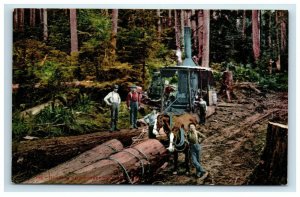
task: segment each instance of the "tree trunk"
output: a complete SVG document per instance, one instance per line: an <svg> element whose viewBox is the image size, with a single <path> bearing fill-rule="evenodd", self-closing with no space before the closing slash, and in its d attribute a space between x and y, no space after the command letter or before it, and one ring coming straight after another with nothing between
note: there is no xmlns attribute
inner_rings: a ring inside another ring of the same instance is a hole
<svg viewBox="0 0 300 197"><path fill-rule="evenodd" d="M102 159L106 158L113 154L122 150L123 150L123 146L121 142L115 139L113 139L95 147L95 148L89 150L70 160L51 169L37 175L22 183L31 184L44 183L53 180L59 180L60 178L64 178L73 172L81 169L87 166L92 165L98 161Z"/></svg>
<svg viewBox="0 0 300 197"><path fill-rule="evenodd" d="M271 52L272 48L272 11L269 11L269 19L268 23L269 21L268 26L268 46ZM269 55L272 56L272 53Z"/></svg>
<svg viewBox="0 0 300 197"><path fill-rule="evenodd" d="M134 130L125 129L114 133L104 132L100 132L76 136L60 137L53 138L47 139L42 139L31 141L23 141L20 143L13 143L13 147L12 166L13 166L12 173L13 182L18 183L23 181L47 169L49 169L66 161L79 154L107 141L111 139L118 139L125 146L131 145L132 141L132 137L139 135L141 132L141 130Z"/></svg>
<svg viewBox="0 0 300 197"><path fill-rule="evenodd" d="M43 20L43 40L46 41L48 40L48 30L47 15L47 9L43 9L43 18L42 16Z"/></svg>
<svg viewBox="0 0 300 197"><path fill-rule="evenodd" d="M36 14L35 11L37 9L30 9L30 27L34 27L35 25L35 19L36 21L35 14Z"/></svg>
<svg viewBox="0 0 300 197"><path fill-rule="evenodd" d="M255 61L258 61L260 57L260 42L259 27L258 14L258 10L252 10L252 42L254 58Z"/></svg>
<svg viewBox="0 0 300 197"><path fill-rule="evenodd" d="M210 29L210 10L204 10L203 13L203 48L202 65L204 67L209 67L209 56L210 48L209 50Z"/></svg>
<svg viewBox="0 0 300 197"><path fill-rule="evenodd" d="M179 46L179 49L181 45L180 42L180 33L178 19L178 14L177 10L174 10L174 24L175 22L174 26L175 32L176 45L177 49Z"/></svg>
<svg viewBox="0 0 300 197"><path fill-rule="evenodd" d="M282 70L287 72L288 70L288 50L287 43L288 45L287 34L287 28L288 12L283 10L281 12L280 10L281 16L281 22L280 26L281 32L281 67L278 68L278 70Z"/></svg>
<svg viewBox="0 0 300 197"><path fill-rule="evenodd" d="M203 47L203 10L199 10L198 13L198 29L197 27L198 31L198 57L199 61L198 64L201 65L202 65L202 61Z"/></svg>
<svg viewBox="0 0 300 197"><path fill-rule="evenodd" d="M186 12L186 19L185 17L186 22L186 26L189 27L191 27L191 10L186 10L185 14Z"/></svg>
<svg viewBox="0 0 300 197"><path fill-rule="evenodd" d="M191 26L192 32L193 46L193 50L196 51L197 47L197 36L196 23L195 10L192 10L191 15L192 13L191 18Z"/></svg>
<svg viewBox="0 0 300 197"><path fill-rule="evenodd" d="M160 9L157 9L157 21L158 35L159 40L161 37L161 30L162 32L161 27L161 20Z"/></svg>
<svg viewBox="0 0 300 197"><path fill-rule="evenodd" d="M24 32L24 10L25 9L21 8L17 10L19 11L18 14L18 25L19 27L18 28L20 32Z"/></svg>
<svg viewBox="0 0 300 197"><path fill-rule="evenodd" d="M71 44L71 55L74 52L78 53L78 43L77 26L77 18L76 9L70 9L70 22Z"/></svg>
<svg viewBox="0 0 300 197"><path fill-rule="evenodd" d="M168 26L169 28L172 27L172 11L170 8L168 11Z"/></svg>
<svg viewBox="0 0 300 197"><path fill-rule="evenodd" d="M112 35L111 39L112 49L113 47L112 51L112 55L115 55L116 51L117 41L117 37L118 21L118 9L113 9L112 12Z"/></svg>
<svg viewBox="0 0 300 197"><path fill-rule="evenodd" d="M99 161L76 171L69 175L64 178L57 180L53 180L46 183L61 184L122 184L126 183L129 184L133 184L140 183L144 177L151 177L152 172L150 170L154 171L163 165L165 161L164 157L167 155L167 151L165 147L157 140L153 139L149 139L137 145L132 148L128 148L122 151L112 155L108 158Z"/></svg>
<svg viewBox="0 0 300 197"><path fill-rule="evenodd" d="M242 39L245 40L246 38L246 10L243 10L243 14L242 29Z"/></svg>
<svg viewBox="0 0 300 197"><path fill-rule="evenodd" d="M286 51L287 47L287 36L286 29L287 31L285 16L284 17L284 12L282 11L280 12L281 20L280 26L281 32L281 52L283 55Z"/></svg>
<svg viewBox="0 0 300 197"><path fill-rule="evenodd" d="M180 17L181 31L181 43L182 49L184 52L184 46L185 48L184 43L184 18L185 12L186 11L182 10L180 12Z"/></svg>
<svg viewBox="0 0 300 197"><path fill-rule="evenodd" d="M18 9L14 9L13 16L13 27L14 31L17 31L18 29L19 24L18 23Z"/></svg>
<svg viewBox="0 0 300 197"><path fill-rule="evenodd" d="M287 165L288 143L288 126L276 123L270 122L269 121L266 139L266 144L261 157L261 161L251 174L248 180L250 180L245 184L252 185L287 185Z"/></svg>

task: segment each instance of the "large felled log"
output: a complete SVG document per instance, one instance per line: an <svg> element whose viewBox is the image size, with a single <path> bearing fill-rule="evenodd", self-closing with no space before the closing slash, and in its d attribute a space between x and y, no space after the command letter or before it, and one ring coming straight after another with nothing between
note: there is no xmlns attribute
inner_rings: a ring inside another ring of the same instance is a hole
<svg viewBox="0 0 300 197"><path fill-rule="evenodd" d="M106 158L112 154L120 151L124 148L121 142L115 139L108 141L90 150L85 152L74 158L64 163L59 165L36 176L22 183L43 183L49 181L51 181L51 179L57 179L70 173L76 171L94 163L98 161L99 160Z"/></svg>
<svg viewBox="0 0 300 197"><path fill-rule="evenodd" d="M143 178L151 176L151 172L157 169L164 164L167 152L165 148L158 140L154 139L149 139L131 148L127 148L120 152L112 155L108 158L99 161L76 171L72 173L58 179L54 179L44 183L58 184L56 183L65 184L119 184L128 183L132 184L141 182Z"/></svg>
<svg viewBox="0 0 300 197"><path fill-rule="evenodd" d="M245 184L254 185L283 185L287 184L287 154L288 148L287 150L288 144L288 126L276 123L269 122L266 140L266 144L263 153L261 157L261 161L254 170L253 172L249 177L249 181Z"/></svg>
<svg viewBox="0 0 300 197"><path fill-rule="evenodd" d="M71 159L72 158L105 142L111 139L117 139L125 146L129 146L132 142L132 137L139 135L142 129L136 130L123 129L122 131L110 133L108 132L99 132L95 133L76 136L60 137L53 138L49 139L42 139L31 141L24 141L16 143L13 143L12 166L12 176L13 182L18 183L22 182L27 179L41 172L51 168Z"/></svg>

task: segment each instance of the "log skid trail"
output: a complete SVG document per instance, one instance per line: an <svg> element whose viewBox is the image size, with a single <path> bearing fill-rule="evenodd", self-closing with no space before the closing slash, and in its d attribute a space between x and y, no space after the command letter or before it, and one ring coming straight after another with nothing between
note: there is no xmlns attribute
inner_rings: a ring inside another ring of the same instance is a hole
<svg viewBox="0 0 300 197"><path fill-rule="evenodd" d="M198 127L208 138L202 142L202 146L201 159L202 165L209 173L208 177L204 180L200 180L195 177L195 169L193 166L190 175L184 174L184 155L180 154L179 159L180 171L178 175L172 175L172 169L171 164L166 167L153 178L153 184L175 184L210 185L242 185L246 183L248 178L259 163L266 141L266 136L268 124L270 120L283 124L287 124L288 110L287 93L270 93L263 97L256 93L252 93L251 99L240 93L239 100L235 100L231 103L226 104L220 100L221 106L216 108L216 113L208 119L205 126Z"/></svg>
<svg viewBox="0 0 300 197"><path fill-rule="evenodd" d="M144 184L173 185L189 184L196 185L241 185L246 183L249 176L259 163L266 141L266 137L268 122L271 121L286 125L288 121L288 104L287 93L267 93L263 95L253 91L250 96L241 91L235 93L239 99L226 104L223 100L218 101L221 105L216 107L215 113L207 119L205 126L198 126L198 129L202 131L207 137L202 143L202 148L201 157L202 165L210 174L204 179L200 180L195 177L195 169L193 166L190 175L184 174L184 158L183 154L179 154L179 172L176 176L172 174L173 166L172 159L166 162L153 173ZM22 182L41 172L67 161L83 152L91 149L111 139L117 139L126 147L132 147L133 141L131 141L141 135L142 131L146 127L136 130L123 130L114 133L102 132L79 136L65 137L50 139L43 139L27 142L22 142L16 145L13 151L13 163L17 164L18 168L13 170L18 173L13 174L13 180L15 177L16 182ZM42 159L35 163L33 159L38 157L48 159L44 161ZM45 166L50 157L52 166ZM104 164L99 163L97 168L101 169ZM34 173L27 174L25 173L33 169ZM34 172L34 167L40 168ZM143 140L139 140L138 143L143 143ZM102 185L106 182L98 182ZM90 171L88 175L94 174ZM121 154L128 155L126 152ZM101 175L100 171L96 172Z"/></svg>

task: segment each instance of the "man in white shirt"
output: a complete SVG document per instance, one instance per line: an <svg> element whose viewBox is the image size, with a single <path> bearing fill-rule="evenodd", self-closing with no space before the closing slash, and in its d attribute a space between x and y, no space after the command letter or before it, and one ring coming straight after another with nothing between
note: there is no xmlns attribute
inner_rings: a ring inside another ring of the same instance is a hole
<svg viewBox="0 0 300 197"><path fill-rule="evenodd" d="M119 109L121 101L121 99L118 93L117 94L118 89L118 85L114 85L114 90L107 95L104 99L107 105L111 106L111 127L110 131L119 131L119 129L117 127L118 117Z"/></svg>
<svg viewBox="0 0 300 197"><path fill-rule="evenodd" d="M206 116L207 108L206 100L205 102L201 96L200 99L199 105L200 109L200 124L204 125L206 120Z"/></svg>

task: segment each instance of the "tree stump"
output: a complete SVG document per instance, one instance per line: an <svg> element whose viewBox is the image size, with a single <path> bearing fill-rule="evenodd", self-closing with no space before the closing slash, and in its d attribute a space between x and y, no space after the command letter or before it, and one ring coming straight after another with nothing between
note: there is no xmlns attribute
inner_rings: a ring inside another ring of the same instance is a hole
<svg viewBox="0 0 300 197"><path fill-rule="evenodd" d="M269 122L266 139L266 144L260 162L249 177L248 182L245 184L252 185L287 185L287 165L288 143L288 126L276 123Z"/></svg>
<svg viewBox="0 0 300 197"><path fill-rule="evenodd" d="M233 75L232 71L229 71L227 70L223 72L222 79L222 83L221 88L219 92L220 95L224 94L225 91L227 98L228 102L231 102L231 94L233 94Z"/></svg>
<svg viewBox="0 0 300 197"><path fill-rule="evenodd" d="M132 184L141 182L145 177L151 177L152 171L154 171L164 164L167 152L164 146L157 140L153 139L149 139L131 148L125 149L108 157L95 162L80 169L78 169L72 172L51 180L45 181L42 183L59 184L121 184L128 183ZM24 182L28 184L28 181Z"/></svg>
<svg viewBox="0 0 300 197"><path fill-rule="evenodd" d="M22 183L30 183L34 184L39 183L43 183L49 181L53 179L58 179L63 176L70 173L85 167L89 165L91 165L99 160L106 158L114 153L121 151L123 148L123 146L121 142L115 139L108 141L90 150L85 152L74 158L70 160L51 169L39 174L28 180Z"/></svg>

